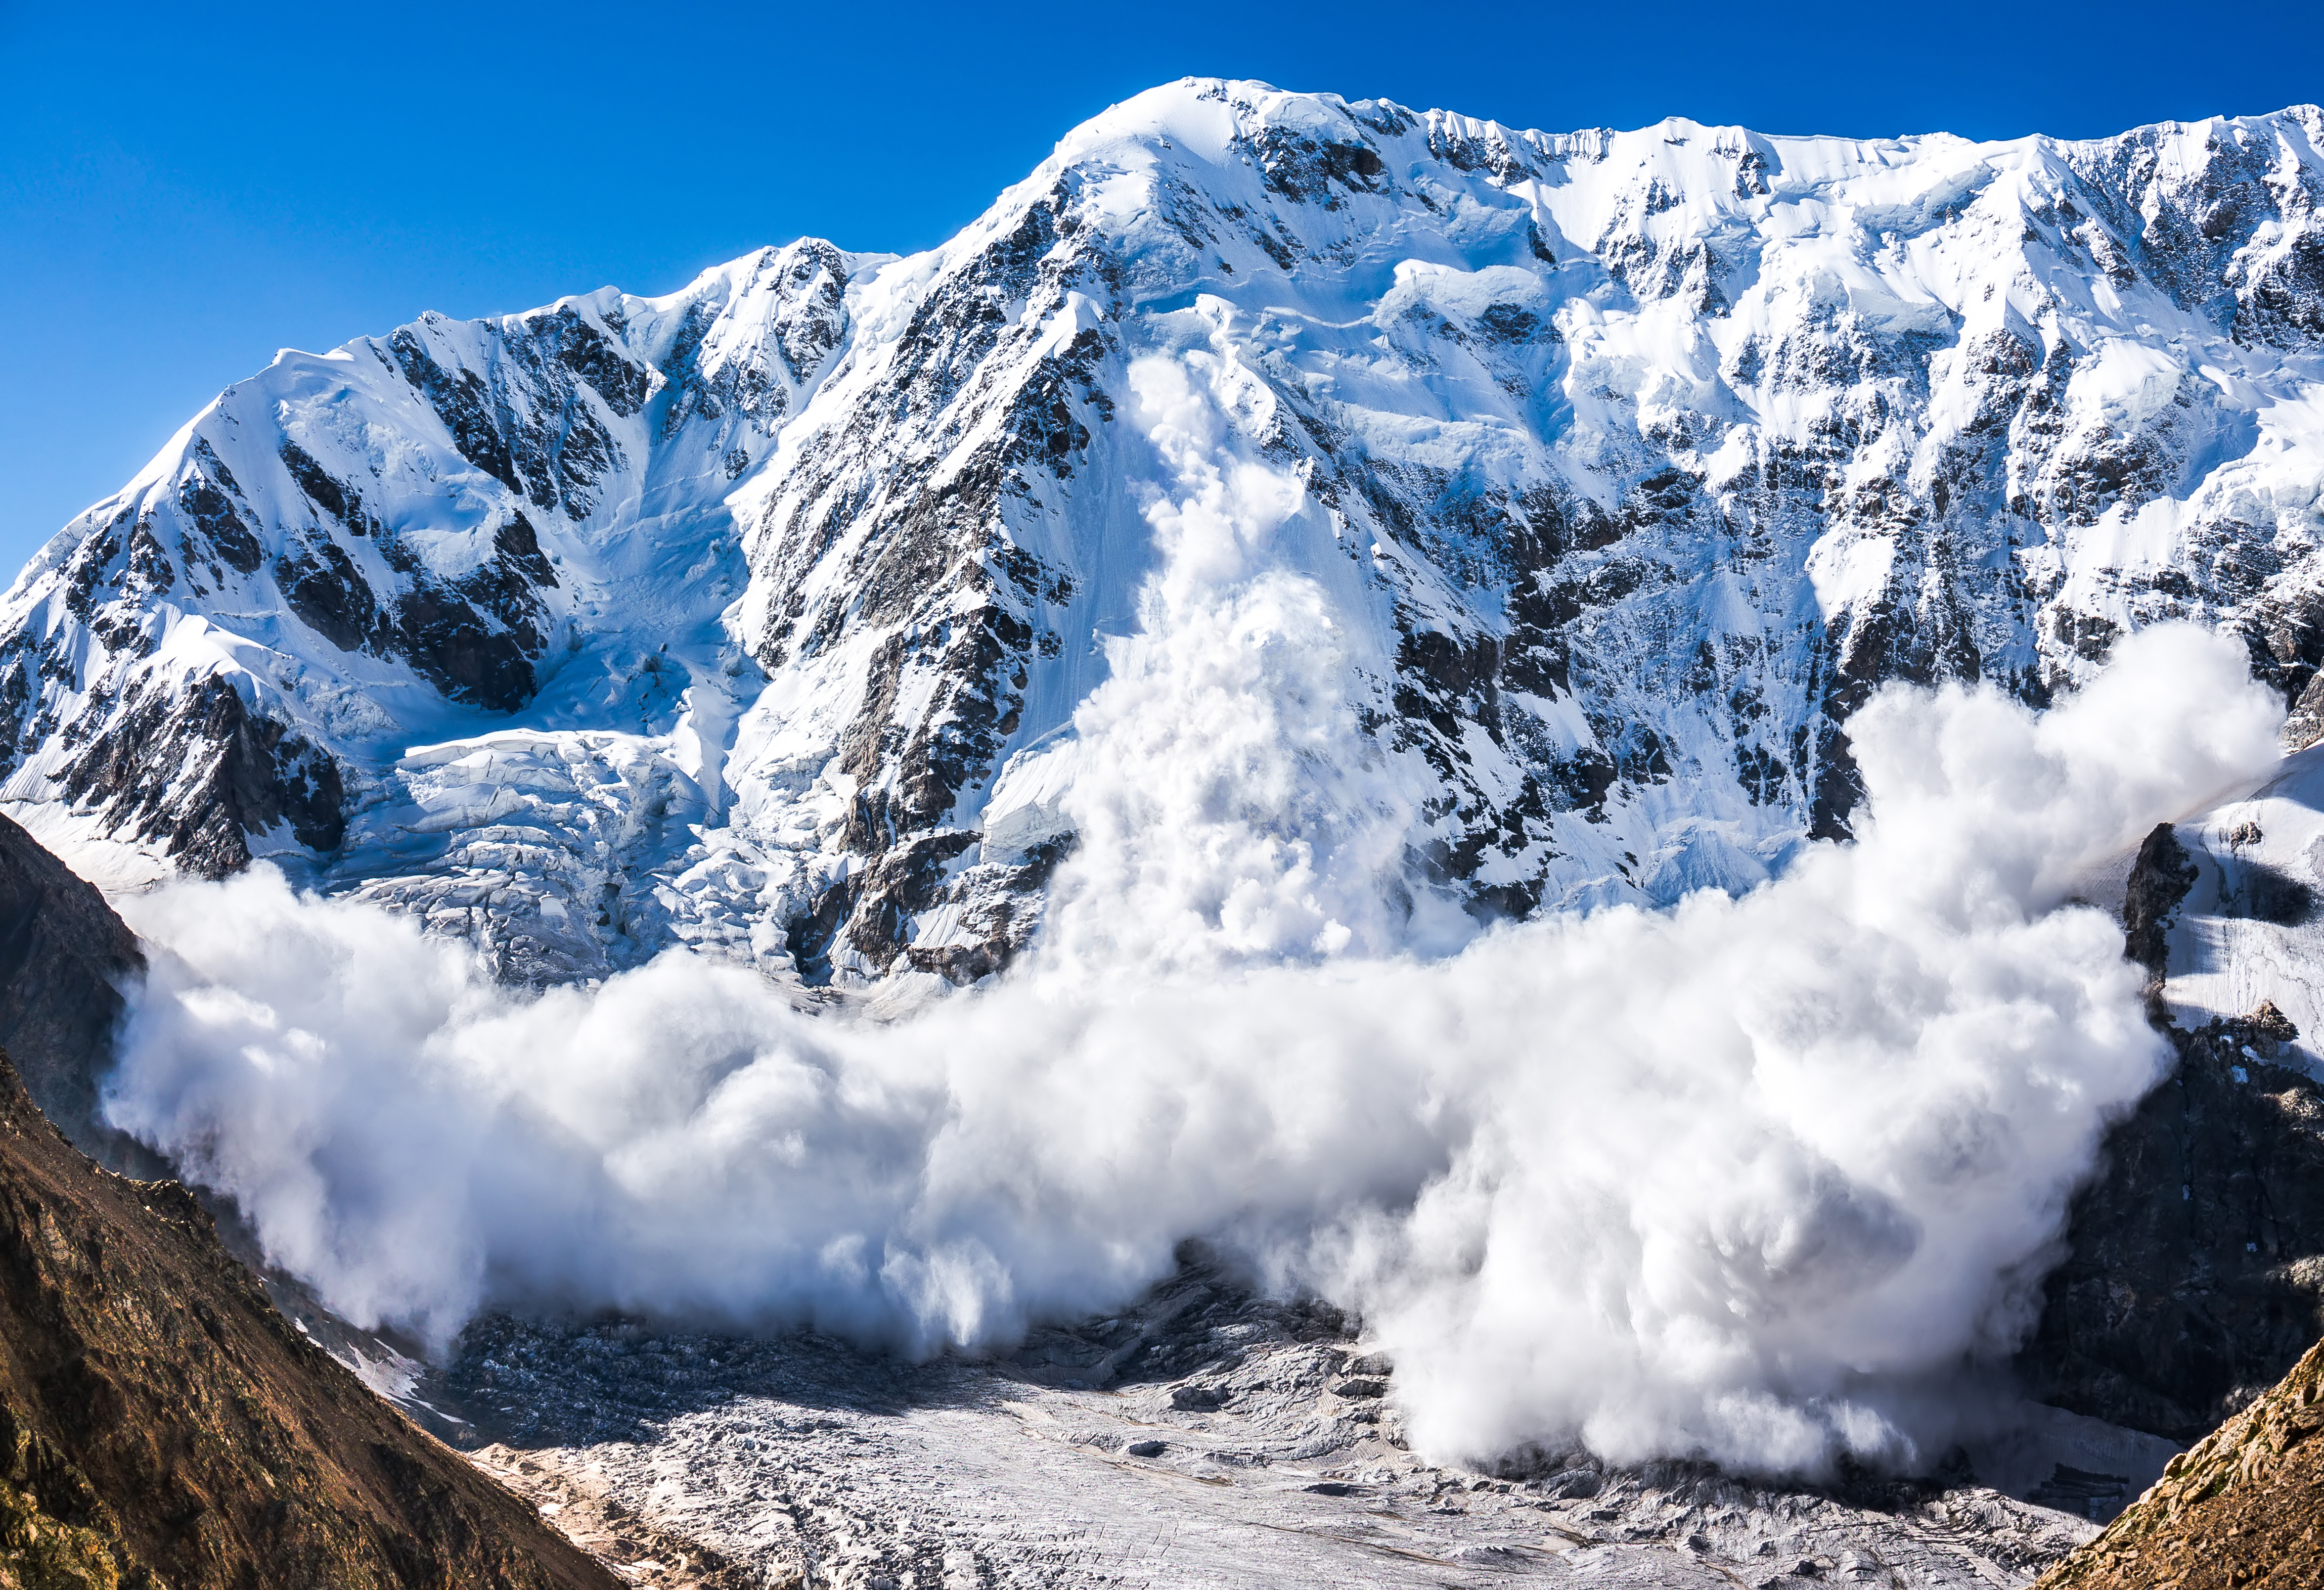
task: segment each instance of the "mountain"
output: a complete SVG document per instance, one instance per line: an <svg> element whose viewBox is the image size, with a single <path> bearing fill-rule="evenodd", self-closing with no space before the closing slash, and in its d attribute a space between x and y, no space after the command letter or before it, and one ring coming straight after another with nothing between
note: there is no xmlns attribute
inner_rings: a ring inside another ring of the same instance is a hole
<svg viewBox="0 0 2324 1590"><path fill-rule="evenodd" d="M1050 873L1112 801L1204 801L1166 769L1240 751L1216 712L1259 698L1302 751L1274 824L1285 853L1319 876L1383 849L1412 924L1748 887L1808 838L1844 833L1858 793L1845 723L1881 681L1991 678L2034 703L2089 672L2125 630L2174 616L2232 627L2288 702L2323 713L2324 111L2163 124L2099 141L1784 138L1685 122L1558 134L1246 83L1188 79L1110 108L942 248L900 260L805 241L745 256L659 299L604 290L495 320L420 320L318 356L290 352L205 409L129 485L65 528L0 602L0 799L98 877L228 873L259 856L478 940L512 980L586 979L682 942L805 983L969 982L1009 962L1038 930ZM1391 919L1351 930L1374 951L1420 930ZM1284 944L1327 954L1351 935L1302 929Z"/></svg>
<svg viewBox="0 0 2324 1590"><path fill-rule="evenodd" d="M2022 1382L2043 1402L2184 1443L2200 1438L2280 1376L2324 1331L2324 1087L2296 1049L2292 1025L2270 1001L2252 1015L2163 1028L2176 1053L2171 1075L2108 1133L2099 1163L2071 1204L2064 1251L2048 1275L2039 1324L2015 1362Z"/></svg>

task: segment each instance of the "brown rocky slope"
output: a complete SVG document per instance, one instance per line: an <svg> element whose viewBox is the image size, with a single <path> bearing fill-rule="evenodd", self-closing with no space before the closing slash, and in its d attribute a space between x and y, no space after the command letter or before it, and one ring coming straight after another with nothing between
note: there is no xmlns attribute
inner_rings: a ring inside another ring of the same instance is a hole
<svg viewBox="0 0 2324 1590"><path fill-rule="evenodd" d="M606 1570L547 1527L529 1506L412 1426L286 1321L217 1240L209 1218L178 1183L134 1181L102 1170L69 1144L34 1107L12 1065L0 1056L0 1590L450 1590L451 1586L544 1590L605 1590L615 1583Z"/></svg>
<svg viewBox="0 0 2324 1590"><path fill-rule="evenodd" d="M2324 1343L2319 1343L2272 1390L2170 1465L2163 1478L2106 1530L2046 1574L2034 1590L2135 1590L2145 1586L2177 1586L2181 1590L2226 1590L2324 1585Z"/></svg>

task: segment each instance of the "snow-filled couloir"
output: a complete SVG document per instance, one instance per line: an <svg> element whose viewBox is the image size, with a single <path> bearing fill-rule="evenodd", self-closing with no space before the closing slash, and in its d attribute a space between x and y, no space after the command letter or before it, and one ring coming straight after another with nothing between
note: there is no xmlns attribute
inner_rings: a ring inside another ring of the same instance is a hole
<svg viewBox="0 0 2324 1590"><path fill-rule="evenodd" d="M422 320L320 356L290 353L207 408L131 484L69 525L23 572L0 611L0 733L11 807L92 871L230 871L262 855L326 891L363 893L482 942L515 980L586 979L687 942L810 984L975 980L1030 943L1052 886L1118 893L1113 954L1292 958L1446 945L1492 917L1753 885L1808 839L1843 834L1858 790L1844 724L1886 679L1992 678L2033 702L2089 673L2121 632L2173 616L2234 627L2267 679L2297 701L2324 664L2324 113L2166 124L2098 142L1777 138L1691 123L1551 135L1390 105L1191 78L1109 109L944 247L900 260L806 241L748 256L654 300L606 290L494 321Z"/></svg>

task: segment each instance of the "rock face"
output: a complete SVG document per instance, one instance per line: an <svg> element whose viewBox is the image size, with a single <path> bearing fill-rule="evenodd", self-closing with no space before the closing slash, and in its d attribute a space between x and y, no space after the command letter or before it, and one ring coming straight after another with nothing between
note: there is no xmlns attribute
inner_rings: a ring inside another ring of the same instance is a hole
<svg viewBox="0 0 2324 1590"><path fill-rule="evenodd" d="M2126 885L2124 912L2126 958L2146 970L2151 991L2158 994L2169 973L2168 932L2174 915L2200 876L2200 871L2169 824L2163 823L2152 831L2136 853Z"/></svg>
<svg viewBox="0 0 2324 1590"><path fill-rule="evenodd" d="M613 1585L613 1576L545 1526L532 1510L412 1427L285 1321L216 1238L208 1217L176 1182L133 1182L101 1170L66 1143L32 1104L12 1068L0 1059L0 1583L39 1590L316 1585L442 1590L451 1585L568 1590Z"/></svg>
<svg viewBox="0 0 2324 1590"><path fill-rule="evenodd" d="M2197 1440L2273 1382L2324 1331L2324 1086L2287 1062L2292 1029L2271 1007L2251 1017L2165 1029L2179 1054L2176 1071L2106 1138L2101 1172L2076 1196L2069 1219L2067 1256L2050 1277L2040 1326L2019 1363L2042 1401L2182 1442Z"/></svg>
<svg viewBox="0 0 2324 1590"><path fill-rule="evenodd" d="M1302 583L1334 639L1328 693L1361 731L1329 756L1350 807L1392 814L1401 887L1489 915L1754 883L1805 836L1844 832L1856 789L1844 722L1882 680L1987 677L2040 702L2136 625L2182 615L2235 628L2288 700L2304 699L2324 657L2314 354L2324 346L2324 116L2312 106L2072 142L1785 139L1674 120L1633 133L1527 133L1444 113L1192 79L1109 110L943 248L896 262L804 242L748 256L658 300L604 291L494 321L423 320L321 356L290 354L213 403L126 489L66 528L0 604L0 753L5 792L103 851L215 875L265 854L485 942L512 979L586 978L685 942L809 982L982 977L1036 933L1050 870L1074 842L1090 697L1171 627L1190 509L1227 514L1239 557Z"/></svg>
<svg viewBox="0 0 2324 1590"><path fill-rule="evenodd" d="M2048 1278L2044 1314L2020 1362L2036 1395L2074 1411L2186 1442L2201 1437L2276 1381L2324 1331L2324 1073L2316 1043L2324 1017L2313 978L2324 951L2315 903L2324 881L2324 747L2292 754L2261 786L2148 835L2130 869L2124 895L2126 955L2148 971L2148 1015L2176 1051L2173 1073L2107 1135L2099 1169L2070 1207L2067 1257Z"/></svg>
<svg viewBox="0 0 2324 1590"><path fill-rule="evenodd" d="M2261 1585L2289 1587L2324 1585L2324 1344L2310 1348L2282 1382L2178 1459L2137 1503L2043 1577L2039 1590L2175 1585L2198 1590Z"/></svg>
<svg viewBox="0 0 2324 1590"><path fill-rule="evenodd" d="M2324 1330L2324 1096L2312 1039L2277 1000L2312 1024L2320 1015L2305 974L2324 945L2310 942L2310 847L2324 831L2324 761L2311 749L2292 755L2262 788L2179 824L2159 824L2139 847L2125 887L2126 955L2148 971L2147 1014L2175 1051L2173 1073L2107 1135L2098 1172L2071 1203L2065 1258L2048 1278L2043 1314L2018 1364L2034 1394L2058 1406L2186 1443L2202 1437L2280 1377Z"/></svg>
<svg viewBox="0 0 2324 1590"><path fill-rule="evenodd" d="M96 1090L124 1011L123 987L143 973L143 961L134 937L95 887L70 871L15 823L0 815L0 1049L11 1054L34 1102L79 1146L115 1169L152 1175L161 1169L148 1151L102 1122Z"/></svg>

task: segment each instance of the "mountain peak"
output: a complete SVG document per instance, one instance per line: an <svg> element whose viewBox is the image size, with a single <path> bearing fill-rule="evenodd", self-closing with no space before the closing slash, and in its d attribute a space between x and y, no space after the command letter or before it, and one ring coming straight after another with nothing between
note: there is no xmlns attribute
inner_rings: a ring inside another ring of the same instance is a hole
<svg viewBox="0 0 2324 1590"><path fill-rule="evenodd" d="M5 797L122 878L273 858L319 887L389 902L485 944L512 978L592 977L682 942L810 985L975 979L1034 942L1060 861L1101 821L1093 725L1140 721L1108 703L1195 677L1156 673L1185 623L1233 625L1225 590L1292 590L1331 640L1297 691L1328 707L1283 831L1315 868L1342 854L1416 924L1752 886L1811 838L1844 834L1857 789L1843 725L1885 679L1987 678L2035 703L2087 675L2119 633L2172 616L2236 627L2287 696L2324 664L2307 362L2324 339L2323 168L2313 107L2090 141L1788 138L1671 118L1642 129L1554 133L1243 81L1188 78L1108 108L941 248L900 260L804 239L744 254L657 299L600 290L510 317L420 319L324 355L290 354L207 408L145 471L33 560L0 610Z"/></svg>

